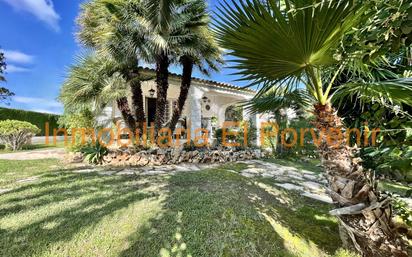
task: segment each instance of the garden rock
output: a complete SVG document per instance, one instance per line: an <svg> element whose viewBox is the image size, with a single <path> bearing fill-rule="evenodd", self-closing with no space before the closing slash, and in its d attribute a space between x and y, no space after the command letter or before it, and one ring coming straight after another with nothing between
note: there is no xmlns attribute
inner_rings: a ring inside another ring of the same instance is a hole
<svg viewBox="0 0 412 257"><path fill-rule="evenodd" d="M170 148L166 149L157 149L146 151L138 151L131 149L112 149L103 159L103 165L120 166L136 166L140 167L149 166L159 166L167 164L193 163L194 164L205 164L222 163L257 159L262 157L262 152L258 149L248 149L236 151L229 149L215 149L213 150L207 149L187 151L176 148Z"/></svg>

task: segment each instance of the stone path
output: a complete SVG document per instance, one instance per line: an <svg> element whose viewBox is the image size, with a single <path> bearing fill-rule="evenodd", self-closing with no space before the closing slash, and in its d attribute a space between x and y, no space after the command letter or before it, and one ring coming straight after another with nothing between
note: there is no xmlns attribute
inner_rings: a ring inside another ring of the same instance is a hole
<svg viewBox="0 0 412 257"><path fill-rule="evenodd" d="M266 177L273 178L276 182L276 186L289 190L293 190L298 192L303 196L327 203L332 203L332 199L326 194L325 186L327 182L323 176L307 170L298 170L292 167L285 166L258 160L241 161L248 167L239 173L243 176L251 178L256 177ZM206 169L219 167L222 164L189 164L168 165L148 167L108 169L106 168L86 168L72 171L78 173L85 173L96 172L101 175L131 175L148 176L172 174L179 172L192 172Z"/></svg>
<svg viewBox="0 0 412 257"><path fill-rule="evenodd" d="M333 203L332 199L327 195L326 190L327 181L322 174L317 174L307 170L298 170L293 167L284 166L259 160L254 160L245 162L249 167L241 172L241 174L246 177L268 177L272 178L276 181L275 185L284 189L296 191L303 196L327 203Z"/></svg>
<svg viewBox="0 0 412 257"><path fill-rule="evenodd" d="M64 148L54 148L52 149L36 150L20 152L1 154L0 155L0 159L7 160L27 160L48 159L64 159L66 153Z"/></svg>

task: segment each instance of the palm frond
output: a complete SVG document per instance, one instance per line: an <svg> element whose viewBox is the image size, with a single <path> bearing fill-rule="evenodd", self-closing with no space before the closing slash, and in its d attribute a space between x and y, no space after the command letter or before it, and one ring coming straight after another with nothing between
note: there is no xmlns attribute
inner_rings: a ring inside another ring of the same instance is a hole
<svg viewBox="0 0 412 257"><path fill-rule="evenodd" d="M285 88L279 88L277 89L273 88L262 95L255 97L251 100L243 105L250 113L274 113L280 109L288 107L288 108L301 109L307 109L314 103L314 99L309 95L307 91L303 89L299 89L289 90Z"/></svg>
<svg viewBox="0 0 412 257"><path fill-rule="evenodd" d="M360 103L367 102L377 102L382 104L385 106L389 104L392 105L400 105L404 104L412 107L412 78L406 78L402 79L391 80L375 82L365 82L361 81L357 82L350 82L338 87L332 97L332 102L341 106L347 99L352 99L354 102L359 101Z"/></svg>
<svg viewBox="0 0 412 257"><path fill-rule="evenodd" d="M267 81L278 82L304 76L305 71L309 68L318 68L333 63L333 53L343 36L357 21L357 14L353 1L295 1L285 0L285 5L281 5L276 0L257 1L241 0L240 3L233 1L225 1L219 6L215 23L215 31L222 48L229 49L228 54L233 57L231 61L232 67L239 70L238 74L245 80L252 81L252 84L259 84Z"/></svg>
<svg viewBox="0 0 412 257"><path fill-rule="evenodd" d="M64 105L65 109L71 110L82 109L92 109L97 112L112 101L127 95L126 90L126 83L120 74L117 72L118 68L118 64L106 57L99 56L94 53L89 53L86 55L81 55L77 57L77 63L70 68L68 75L60 91L59 99Z"/></svg>

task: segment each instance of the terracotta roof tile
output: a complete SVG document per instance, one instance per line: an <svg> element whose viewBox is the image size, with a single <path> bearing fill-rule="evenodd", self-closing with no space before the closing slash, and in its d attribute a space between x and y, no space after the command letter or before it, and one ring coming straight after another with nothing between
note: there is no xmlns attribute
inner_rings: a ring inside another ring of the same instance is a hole
<svg viewBox="0 0 412 257"><path fill-rule="evenodd" d="M210 80L193 77L192 76L192 80L197 81L195 82L205 83L219 88L223 88L241 91L249 93L256 93L256 91L252 90L253 89L241 87L227 83ZM140 68L144 71L149 72L153 72L154 74L155 70L154 69L148 68L144 67L146 68ZM168 73L172 76L180 78L182 77L181 75L174 73Z"/></svg>

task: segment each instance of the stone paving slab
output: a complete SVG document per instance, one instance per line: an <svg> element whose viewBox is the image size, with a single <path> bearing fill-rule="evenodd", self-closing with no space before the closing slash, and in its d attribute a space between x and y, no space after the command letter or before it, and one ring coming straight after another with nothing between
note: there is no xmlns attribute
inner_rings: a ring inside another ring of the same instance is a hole
<svg viewBox="0 0 412 257"><path fill-rule="evenodd" d="M286 183L276 183L276 185L287 190L292 190L303 191L304 189L304 187L295 185L296 184Z"/></svg>
<svg viewBox="0 0 412 257"><path fill-rule="evenodd" d="M316 194L308 192L305 192L300 195L302 195L310 198L316 200L331 204L333 203L333 201L328 195L324 194Z"/></svg>
<svg viewBox="0 0 412 257"><path fill-rule="evenodd" d="M253 161L243 162L248 164L248 169L241 171L241 175L252 178L257 176L264 177L272 177L277 183L275 185L284 189L298 191L304 196L319 201L327 203L333 203L332 199L325 193L325 188L326 180L321 174L317 174L311 171L303 170L297 170L296 168L284 166L259 160L251 160Z"/></svg>
<svg viewBox="0 0 412 257"><path fill-rule="evenodd" d="M306 181L302 183L301 183L304 187L309 189L313 191L324 191L324 186L318 183L311 181Z"/></svg>

